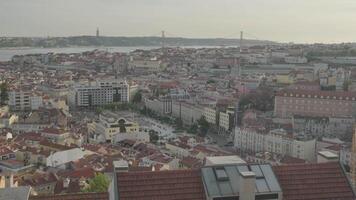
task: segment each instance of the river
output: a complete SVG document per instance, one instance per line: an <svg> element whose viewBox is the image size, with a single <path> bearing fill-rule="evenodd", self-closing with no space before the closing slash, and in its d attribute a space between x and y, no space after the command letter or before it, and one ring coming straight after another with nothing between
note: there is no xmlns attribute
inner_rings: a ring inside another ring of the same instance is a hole
<svg viewBox="0 0 356 200"><path fill-rule="evenodd" d="M124 47L96 47L92 46L94 47L76 47L54 48L33 48L29 47L17 48L0 48L0 61L9 61L15 55L37 54L43 54L51 52L54 53L79 53L87 51L91 51L97 49L102 50L106 50L110 52L120 52L127 53L133 51L137 49L148 50L157 48L161 48L160 47L154 46L146 46ZM216 46L189 46L185 48L216 48Z"/></svg>

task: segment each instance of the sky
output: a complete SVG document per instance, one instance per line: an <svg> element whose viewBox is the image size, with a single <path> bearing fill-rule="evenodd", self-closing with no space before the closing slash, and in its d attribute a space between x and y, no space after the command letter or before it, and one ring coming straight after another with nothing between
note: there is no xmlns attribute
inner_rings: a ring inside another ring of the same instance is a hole
<svg viewBox="0 0 356 200"><path fill-rule="evenodd" d="M245 38L254 39L261 39L282 42L311 43L320 42L327 43L350 42L356 42L356 0L0 0L0 36L38 36L42 37L88 35L95 35L96 28L99 27L101 35L110 36L159 36L161 31L165 30L167 37L216 38L238 38L240 31L244 31Z"/></svg>

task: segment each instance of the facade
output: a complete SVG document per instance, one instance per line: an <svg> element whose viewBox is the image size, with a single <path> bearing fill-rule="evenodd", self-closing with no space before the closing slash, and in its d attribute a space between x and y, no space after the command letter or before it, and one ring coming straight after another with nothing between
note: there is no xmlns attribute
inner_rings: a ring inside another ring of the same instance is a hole
<svg viewBox="0 0 356 200"><path fill-rule="evenodd" d="M9 92L9 99L8 103L11 109L14 110L20 111L25 110L37 110L41 107L43 106L43 102L42 97L35 94L30 91L15 91L15 90Z"/></svg>
<svg viewBox="0 0 356 200"><path fill-rule="evenodd" d="M219 115L219 126L220 130L224 131L225 132L231 132L233 128L234 122L234 110L233 108L229 108L224 112L220 112Z"/></svg>
<svg viewBox="0 0 356 200"><path fill-rule="evenodd" d="M309 117L297 116L293 116L292 120L293 130L298 133L301 132L307 135L311 135L317 137L332 137L330 138L337 137L341 137L352 132L352 128L355 121L352 117L334 118L336 117Z"/></svg>
<svg viewBox="0 0 356 200"><path fill-rule="evenodd" d="M127 82L122 80L108 80L104 81L100 81L92 82L85 84L75 84L71 89L68 95L68 102L71 107L85 107L100 106L113 103L125 103L129 102L130 92L129 86Z"/></svg>
<svg viewBox="0 0 356 200"><path fill-rule="evenodd" d="M136 122L131 122L124 118L120 117L119 117L113 113L108 112L100 114L99 119L100 120L88 124L89 140L93 142L113 142L116 134L127 133L131 133L138 132L140 127L138 123Z"/></svg>
<svg viewBox="0 0 356 200"><path fill-rule="evenodd" d="M162 61L153 59L151 60L132 60L128 62L129 69L134 71L137 72L155 72L160 71L161 67L161 62Z"/></svg>
<svg viewBox="0 0 356 200"><path fill-rule="evenodd" d="M356 113L356 92L334 91L325 91L317 90L319 91L305 90L291 90L283 90L277 93L275 100L275 108L274 113L276 117L282 118L286 118L291 117L294 115L309 116L332 117L353 117Z"/></svg>
<svg viewBox="0 0 356 200"><path fill-rule="evenodd" d="M217 121L217 114L215 108L206 107L204 108L204 112L203 114L207 122L209 122L211 124L215 125Z"/></svg>
<svg viewBox="0 0 356 200"><path fill-rule="evenodd" d="M267 133L259 132L253 129L245 129L235 128L235 139L234 144L236 148L243 151L258 152L265 152L265 151L282 155L285 155L306 160L310 162L316 161L315 160L316 139L307 140L294 138L294 137L287 134L284 130L278 129L273 130Z"/></svg>
<svg viewBox="0 0 356 200"><path fill-rule="evenodd" d="M170 114L172 111L172 100L168 98L164 98L152 99L145 98L145 100L144 102L146 107L151 110L161 115L163 115Z"/></svg>
<svg viewBox="0 0 356 200"><path fill-rule="evenodd" d="M177 101L176 101L172 103L172 116L176 118L180 118L183 122L183 124L187 125L191 125L193 124L203 116L203 108L199 107L200 106L190 104L185 102Z"/></svg>

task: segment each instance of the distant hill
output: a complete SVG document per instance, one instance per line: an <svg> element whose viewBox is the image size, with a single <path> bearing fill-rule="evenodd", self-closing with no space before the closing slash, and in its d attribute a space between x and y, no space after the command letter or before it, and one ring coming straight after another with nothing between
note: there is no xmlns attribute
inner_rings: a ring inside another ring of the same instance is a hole
<svg viewBox="0 0 356 200"><path fill-rule="evenodd" d="M74 36L72 37L64 37L42 38L18 37L6 37L0 38L0 47L58 47L81 46L148 46L161 46L161 37L109 37L103 36L99 37L91 36ZM169 38L165 38L165 45L168 46L239 46L239 39L210 38L187 38L171 37ZM243 41L245 45L256 45L275 44L279 44L271 41L259 40L247 40L247 39Z"/></svg>

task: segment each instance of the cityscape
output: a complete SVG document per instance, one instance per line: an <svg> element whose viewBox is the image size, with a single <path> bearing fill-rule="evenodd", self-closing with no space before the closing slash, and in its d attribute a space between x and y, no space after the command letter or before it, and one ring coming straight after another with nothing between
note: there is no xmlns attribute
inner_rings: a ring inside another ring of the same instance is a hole
<svg viewBox="0 0 356 200"><path fill-rule="evenodd" d="M69 36L31 36L32 32L17 34L1 36L1 32L11 33L10 28L0 25L0 200L203 200L356 200L356 41L331 42L285 42L281 40L254 37L249 30L241 29L232 37L209 37L181 36L162 30L151 36L107 36L96 24L89 34Z"/></svg>

